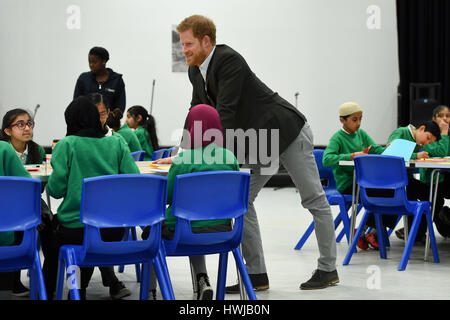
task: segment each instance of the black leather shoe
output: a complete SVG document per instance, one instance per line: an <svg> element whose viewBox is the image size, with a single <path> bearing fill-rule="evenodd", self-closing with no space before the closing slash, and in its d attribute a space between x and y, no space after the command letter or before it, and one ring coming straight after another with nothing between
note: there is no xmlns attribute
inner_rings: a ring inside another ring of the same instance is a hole
<svg viewBox="0 0 450 320"><path fill-rule="evenodd" d="M264 291L269 289L269 281L267 275L267 273L262 273L260 274L249 274L250 279L255 291ZM226 287L226 288L225 292L229 294L238 294L240 293L240 289L239 284L234 285Z"/></svg>
<svg viewBox="0 0 450 320"><path fill-rule="evenodd" d="M317 269L313 274L313 276L307 282L303 283L300 285L300 289L305 290L307 290L322 289L335 284L339 283L339 278L336 270L329 272L324 271Z"/></svg>

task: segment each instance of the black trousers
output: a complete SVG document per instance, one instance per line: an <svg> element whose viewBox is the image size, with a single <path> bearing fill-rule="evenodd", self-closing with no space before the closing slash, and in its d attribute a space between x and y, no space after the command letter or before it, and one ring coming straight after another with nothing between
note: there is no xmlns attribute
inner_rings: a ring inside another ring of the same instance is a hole
<svg viewBox="0 0 450 320"><path fill-rule="evenodd" d="M61 225L57 219L56 214L54 217L55 222L53 225L55 232L55 242L54 251L46 257L44 264L44 268L46 271L44 274L45 283L49 300L53 298L53 295L56 288L56 283L58 264L58 257L61 246L70 244L77 245L83 244L84 228L67 228ZM119 241L123 239L124 232L124 228L105 228L100 230L102 240L106 242L115 241ZM114 272L113 267L100 267L104 285L109 286L118 280ZM94 270L93 266L88 268L80 268L81 275L80 276L80 286L82 289L86 289L92 276Z"/></svg>

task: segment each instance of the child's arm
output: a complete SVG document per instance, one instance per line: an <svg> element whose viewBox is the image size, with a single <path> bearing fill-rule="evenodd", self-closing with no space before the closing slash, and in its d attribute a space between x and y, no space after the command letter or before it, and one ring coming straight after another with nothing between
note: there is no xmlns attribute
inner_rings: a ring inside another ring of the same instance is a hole
<svg viewBox="0 0 450 320"><path fill-rule="evenodd" d="M63 139L57 143L53 151L52 155L51 164L53 169L52 173L49 178L47 186L47 190L50 195L55 198L58 199L66 196L68 186L71 152L69 143Z"/></svg>
<svg viewBox="0 0 450 320"><path fill-rule="evenodd" d="M441 135L441 139L440 140L430 144L423 146L423 150L428 152L431 157L444 157L448 155L449 155L449 143L450 145L449 136L447 135Z"/></svg>
<svg viewBox="0 0 450 320"><path fill-rule="evenodd" d="M375 143L373 139L364 131L361 128L360 130L361 138L364 142L364 146L368 146L362 151L364 154L381 154L385 149L385 148Z"/></svg>
<svg viewBox="0 0 450 320"><path fill-rule="evenodd" d="M333 138L332 138L324 152L322 162L325 167L332 167L339 164L339 161L344 160L351 160L351 153L341 153L341 149L340 143Z"/></svg>

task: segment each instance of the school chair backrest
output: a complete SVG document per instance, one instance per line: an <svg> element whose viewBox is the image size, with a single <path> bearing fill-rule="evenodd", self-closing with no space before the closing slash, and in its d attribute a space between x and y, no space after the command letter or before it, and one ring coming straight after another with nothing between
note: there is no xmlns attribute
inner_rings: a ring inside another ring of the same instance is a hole
<svg viewBox="0 0 450 320"><path fill-rule="evenodd" d="M32 254L32 250L36 248L36 226L41 223L41 199L40 195L41 187L41 182L36 179L17 177L0 177L0 232L13 231L24 231L24 237L21 245L12 247L1 247L2 253L0 256L0 260L7 257L11 258L15 256L18 257L27 254Z"/></svg>
<svg viewBox="0 0 450 320"><path fill-rule="evenodd" d="M166 154L167 150L168 149L159 149L161 150L157 150L153 152L151 160L154 161L165 157L164 155Z"/></svg>
<svg viewBox="0 0 450 320"><path fill-rule="evenodd" d="M169 275L161 266L165 263L158 258L161 246L161 224L165 217L167 178L159 176L134 174L119 174L84 179L82 189L80 208L80 220L85 225L83 245L65 245L60 248L56 299L61 299L63 294L65 270L72 266L113 266L123 264L130 264L143 263L143 271L141 283L140 298L144 300L148 298L148 291L150 264L154 263L160 283L160 287L164 298L173 298ZM102 242L100 228L136 227L134 226L150 226L150 234L146 240L138 241L126 241ZM69 288L71 298L75 300L80 299L78 291Z"/></svg>
<svg viewBox="0 0 450 320"><path fill-rule="evenodd" d="M256 300L256 296L242 257L239 246L242 240L244 216L248 209L248 203L250 180L250 174L236 171L211 171L207 172L200 172L178 175L175 179L172 203L172 213L177 219L175 227L175 232L172 239L163 241L164 246L167 256L185 256L215 254L219 254L219 263L217 283L216 299L223 300L225 295L228 253L232 252L235 260L237 269L245 286L249 299ZM190 222L197 220L214 220L217 219L235 219L232 231L204 233L193 233Z"/></svg>
<svg viewBox="0 0 450 320"><path fill-rule="evenodd" d="M402 157L389 156L385 155L366 155L354 157L356 179L356 183L360 186L360 196L362 204L366 209L371 210L378 208L387 213L391 212L395 213L400 208L404 208L409 206L406 193L406 187L408 184L408 179L404 161ZM368 196L367 189L380 189L389 190L393 193L393 197L380 197Z"/></svg>
<svg viewBox="0 0 450 320"><path fill-rule="evenodd" d="M323 158L324 150L322 149L314 149L313 152L318 170L319 171L319 175L321 180L326 180L327 184L323 186L325 191L330 190L336 190L336 184L333 173L332 167L326 168L328 167L324 167L322 160Z"/></svg>
<svg viewBox="0 0 450 320"><path fill-rule="evenodd" d="M168 149L167 148L163 156L165 158L170 157L172 153L175 149L177 147L172 147Z"/></svg>
<svg viewBox="0 0 450 320"><path fill-rule="evenodd" d="M156 226L151 228L149 239L157 239L160 234L160 225L165 217L167 178L154 175L126 174L103 176L84 179L82 191L80 210L80 220L85 226L84 240L85 250L91 253L117 253L147 250L154 252L158 251L159 241L133 241L105 243L100 238L99 228L132 227L145 225Z"/></svg>
<svg viewBox="0 0 450 320"><path fill-rule="evenodd" d="M39 298L43 300L47 299L43 278L39 254L37 249L38 237L36 228L41 222L41 182L37 179L18 177L0 177L0 232L10 232L11 237L14 237L13 231L24 231L23 238L21 244L6 246L0 246L0 272L7 272L25 269L28 269L30 274L30 298L35 299Z"/></svg>
<svg viewBox="0 0 450 320"><path fill-rule="evenodd" d="M145 151L143 150L138 150L140 151L131 152L131 155L135 161L143 161L145 156Z"/></svg>
<svg viewBox="0 0 450 320"><path fill-rule="evenodd" d="M207 255L205 245L211 245L211 251L216 253L218 247L223 246L223 250L228 251L238 246L242 240L243 218L248 209L248 202L250 177L248 173L233 171L207 171L178 175L175 179L172 204L172 215L177 218L173 240L165 242L168 253L172 253L176 251L181 255L186 252L195 253L197 249ZM190 221L201 220L215 220L217 219L235 219L233 229L229 232L207 233L196 234L192 232Z"/></svg>

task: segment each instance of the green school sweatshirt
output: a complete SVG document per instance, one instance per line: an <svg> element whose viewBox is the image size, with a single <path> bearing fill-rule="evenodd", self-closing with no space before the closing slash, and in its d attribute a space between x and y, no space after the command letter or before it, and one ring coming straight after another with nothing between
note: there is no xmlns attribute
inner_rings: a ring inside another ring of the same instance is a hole
<svg viewBox="0 0 450 320"><path fill-rule="evenodd" d="M153 147L150 141L149 140L149 135L147 131L144 127L141 126L135 130L135 133L141 146L141 150L145 150L144 162L145 161L150 161L152 157L153 151L154 153Z"/></svg>
<svg viewBox="0 0 450 320"><path fill-rule="evenodd" d="M113 134L118 134L122 136L125 140L129 147L131 153L132 152L143 150L139 141L134 131L127 126L122 126L118 131Z"/></svg>
<svg viewBox="0 0 450 320"><path fill-rule="evenodd" d="M174 230L176 218L172 216L172 208L171 208L175 178L177 175L196 172L209 171L218 171L222 170L239 171L239 166L237 160L232 152L226 149L220 147L213 143L201 148L185 150L176 156L174 159L168 174L167 202L169 206L166 211L166 219L165 224L172 230ZM208 220L194 221L191 223L191 227L199 227L212 226L226 223L227 219L222 219L220 220ZM219 161L214 161L215 158Z"/></svg>
<svg viewBox="0 0 450 320"><path fill-rule="evenodd" d="M448 135L441 135L441 140L431 143L427 145L423 146L423 150L428 152L430 157L443 157L450 156L450 139ZM431 180L431 173L433 169L427 168L420 168L420 180L425 183L430 184ZM444 179L444 175L441 174L440 177L439 182L442 182Z"/></svg>
<svg viewBox="0 0 450 320"><path fill-rule="evenodd" d="M325 149L322 161L325 167L333 167L333 173L338 191L342 192L350 186L352 185L354 168L351 166L340 166L338 161L350 161L352 152L359 152L372 145L369 151L370 154L380 154L386 149L376 144L375 144L373 140L363 129L359 129L356 133L350 134L341 129L333 135L326 149Z"/></svg>
<svg viewBox="0 0 450 320"><path fill-rule="evenodd" d="M73 136L67 136L59 141L56 145L52 155L51 163L53 171L49 178L47 188L50 195L57 199L64 198L57 210L58 219L64 227L71 228L80 228L85 226L80 221L80 207L82 183L84 178L106 175L119 174L132 174L140 172L133 159L123 139L113 136L109 136L100 138L96 138Z"/></svg>
<svg viewBox="0 0 450 320"><path fill-rule="evenodd" d="M416 142L411 132L410 127L411 126L407 126L405 127L400 127L392 132L388 139L387 143L389 144L391 142L397 139L402 139L407 140L412 142ZM422 147L416 144L416 146L411 157L411 161L417 159L417 154L421 148Z"/></svg>
<svg viewBox="0 0 450 320"><path fill-rule="evenodd" d="M22 164L15 151L13 147L9 143L4 141L0 141L0 176L14 176L25 177L30 178L31 176ZM14 231L7 231L5 232L0 232L0 246L8 246L14 243ZM9 214L7 213L0 213L1 214Z"/></svg>

